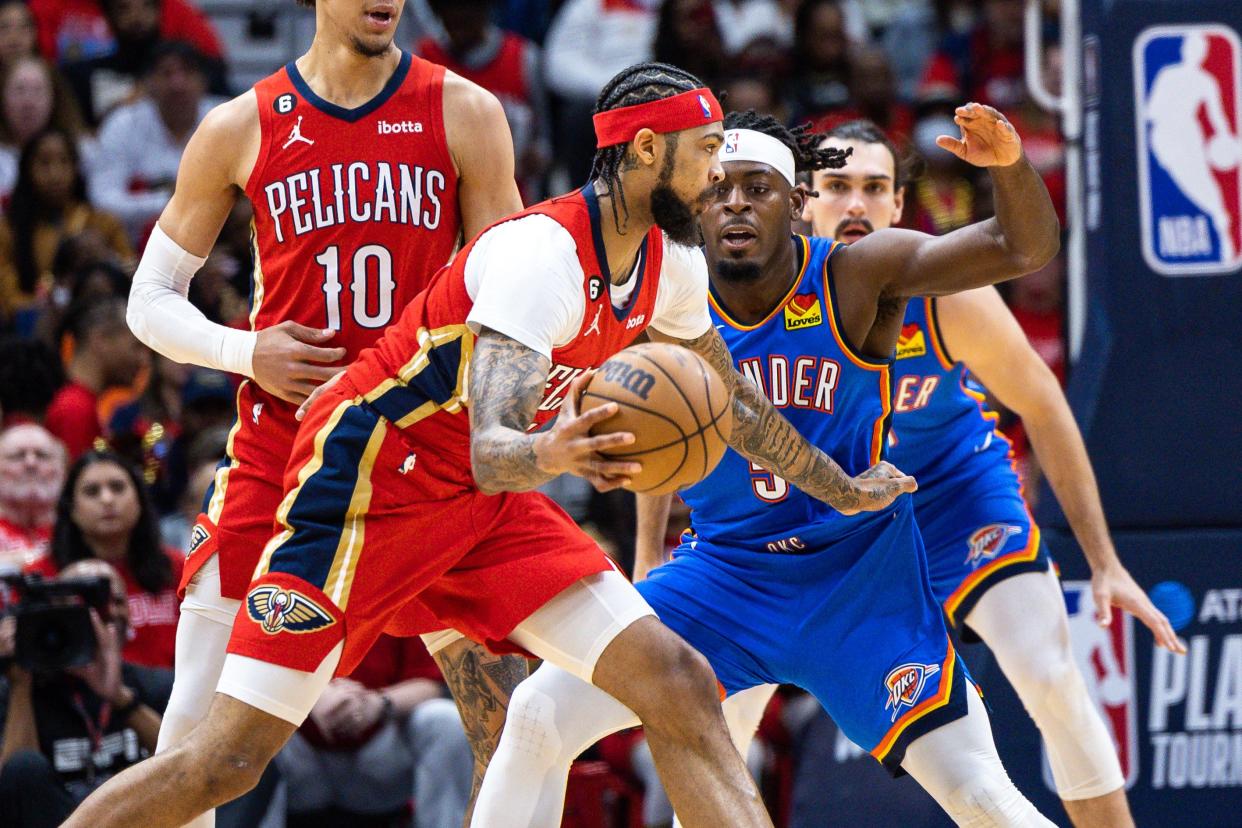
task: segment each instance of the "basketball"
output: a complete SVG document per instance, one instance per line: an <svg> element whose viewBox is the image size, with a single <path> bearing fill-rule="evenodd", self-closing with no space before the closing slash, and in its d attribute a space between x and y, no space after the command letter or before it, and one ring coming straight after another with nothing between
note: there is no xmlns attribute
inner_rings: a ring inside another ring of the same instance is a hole
<svg viewBox="0 0 1242 828"><path fill-rule="evenodd" d="M1214 169L1224 171L1237 166L1242 155L1242 147L1237 139L1231 139L1228 135L1216 134L1207 145L1207 154L1210 164Z"/></svg>
<svg viewBox="0 0 1242 828"><path fill-rule="evenodd" d="M619 412L593 427L592 435L620 432L633 432L637 441L605 455L610 459L639 462L643 471L632 476L628 490L651 495L670 493L698 482L711 472L723 455L733 426L727 387L708 363L690 349L670 344L646 343L628 347L602 364L591 379L581 401L581 412L609 402L618 403Z"/></svg>

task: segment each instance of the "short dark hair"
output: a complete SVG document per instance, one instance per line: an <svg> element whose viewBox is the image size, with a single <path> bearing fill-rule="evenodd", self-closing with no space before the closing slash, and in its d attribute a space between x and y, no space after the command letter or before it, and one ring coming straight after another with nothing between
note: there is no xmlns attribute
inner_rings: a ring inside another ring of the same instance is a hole
<svg viewBox="0 0 1242 828"><path fill-rule="evenodd" d="M25 415L41 422L56 391L64 384L64 372L58 355L49 345L40 340L23 338L11 333L0 340L0 408L6 418L16 415Z"/></svg>
<svg viewBox="0 0 1242 828"><path fill-rule="evenodd" d="M753 130L774 138L789 148L793 155L797 172L806 172L827 168L841 168L850 151L836 148L825 148L820 146L826 136L813 131L809 123L794 127L787 127L773 116L757 113L753 110L726 114L724 125L726 130L741 129Z"/></svg>
<svg viewBox="0 0 1242 828"><path fill-rule="evenodd" d="M176 40L165 40L157 43L151 50L145 62L145 69L144 74L151 74L162 61L169 57L177 57L193 70L205 77L209 76L209 70L207 60L203 53L187 42Z"/></svg>
<svg viewBox="0 0 1242 828"><path fill-rule="evenodd" d="M633 64L614 76L602 89L597 99L594 114L671 97L703 86L703 82L692 74L673 65L655 62ZM628 220L628 209L620 178L621 166L628 150L628 143L598 148L594 156L590 178L604 182L611 201L614 221L620 230L622 211Z"/></svg>
<svg viewBox="0 0 1242 828"><path fill-rule="evenodd" d="M894 191L898 191L919 174L919 160L910 154L903 155L887 134L872 121L864 119L857 119L837 125L820 136L820 141L830 138L867 144L881 144L888 150L894 160Z"/></svg>

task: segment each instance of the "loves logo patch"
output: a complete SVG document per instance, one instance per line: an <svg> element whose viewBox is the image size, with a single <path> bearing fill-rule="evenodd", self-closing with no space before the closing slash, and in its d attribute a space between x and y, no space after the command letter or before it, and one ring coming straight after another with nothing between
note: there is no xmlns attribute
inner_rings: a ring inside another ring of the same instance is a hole
<svg viewBox="0 0 1242 828"><path fill-rule="evenodd" d="M784 321L786 330L795 330L820 325L823 320L822 308L818 297L815 293L795 294L786 304L784 310Z"/></svg>
<svg viewBox="0 0 1242 828"><path fill-rule="evenodd" d="M253 588L246 597L247 612L250 619L259 624L265 633L272 635L285 631L298 634L317 631L336 623L335 617L309 597L295 590L282 588L274 585L266 584Z"/></svg>
<svg viewBox="0 0 1242 828"><path fill-rule="evenodd" d="M893 669L883 681L888 693L885 710L892 710L890 722L894 722L904 709L914 707L928 683L928 679L940 672L940 664L907 663Z"/></svg>
<svg viewBox="0 0 1242 828"><path fill-rule="evenodd" d="M922 356L927 353L926 340L922 328L916 323L904 324L899 334L896 349L896 359Z"/></svg>

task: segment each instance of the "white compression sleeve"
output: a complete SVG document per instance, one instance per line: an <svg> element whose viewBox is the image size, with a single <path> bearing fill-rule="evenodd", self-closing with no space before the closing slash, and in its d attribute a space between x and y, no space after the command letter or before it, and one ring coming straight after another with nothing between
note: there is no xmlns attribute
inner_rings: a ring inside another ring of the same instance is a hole
<svg viewBox="0 0 1242 828"><path fill-rule="evenodd" d="M511 698L501 740L489 765L473 813L471 828L532 828L561 825L569 769L574 759L586 748L608 734L640 724L637 716L612 696L547 661L516 688Z"/></svg>
<svg viewBox="0 0 1242 828"><path fill-rule="evenodd" d="M255 332L236 330L212 322L187 300L190 281L206 259L192 255L167 236L157 223L152 232L133 279L127 310L127 323L137 338L157 352L177 362L194 364L252 377L252 358L256 340Z"/></svg>

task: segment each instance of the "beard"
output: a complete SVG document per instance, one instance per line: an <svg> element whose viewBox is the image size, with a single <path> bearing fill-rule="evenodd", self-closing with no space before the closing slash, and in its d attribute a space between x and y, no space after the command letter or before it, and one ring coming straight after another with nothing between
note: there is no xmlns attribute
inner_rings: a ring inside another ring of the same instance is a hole
<svg viewBox="0 0 1242 828"><path fill-rule="evenodd" d="M653 190L650 197L650 208L654 222L673 243L688 247L697 246L700 239L699 228L691 205L682 200L666 183L660 183Z"/></svg>
<svg viewBox="0 0 1242 828"><path fill-rule="evenodd" d="M368 58L374 58L382 56L388 51L392 44L392 38L382 44L368 43L355 36L351 38L351 44L354 51L361 56Z"/></svg>
<svg viewBox="0 0 1242 828"><path fill-rule="evenodd" d="M4 495L1 499L6 506L13 509L37 511L49 508L57 502L63 482L56 474L49 477L28 477L24 475L20 477L4 480Z"/></svg>
<svg viewBox="0 0 1242 828"><path fill-rule="evenodd" d="M715 271L718 278L722 281L737 284L750 284L758 281L762 274L762 268L758 263L747 261L735 261L726 259L715 262Z"/></svg>

